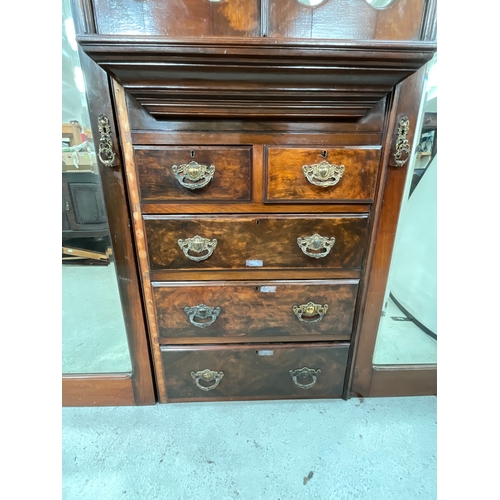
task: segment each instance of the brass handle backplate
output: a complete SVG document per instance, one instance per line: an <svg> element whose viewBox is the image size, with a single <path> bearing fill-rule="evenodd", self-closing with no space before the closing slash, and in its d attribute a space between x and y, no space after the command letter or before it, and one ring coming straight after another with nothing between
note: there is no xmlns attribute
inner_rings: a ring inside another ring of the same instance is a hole
<svg viewBox="0 0 500 500"><path fill-rule="evenodd" d="M321 373L321 369L311 369L306 367L302 367L304 368L293 370L289 370L289 373L293 381L299 388L304 389L308 389L314 386L317 380L317 376ZM306 380L311 377L313 381L307 384L302 384L298 382L298 379Z"/></svg>
<svg viewBox="0 0 500 500"><path fill-rule="evenodd" d="M316 323L322 320L328 309L328 305L326 304L324 305L316 304L312 302L308 302L307 304L298 305L294 305L292 309L295 314L300 321L306 323Z"/></svg>
<svg viewBox="0 0 500 500"><path fill-rule="evenodd" d="M217 245L217 239L211 239L203 238L197 235L192 238L183 239L179 239L178 242L179 247L181 248L186 257L194 261L201 261L206 259L211 256ZM206 252L202 255L195 256L189 253L190 251L199 254Z"/></svg>
<svg viewBox="0 0 500 500"><path fill-rule="evenodd" d="M397 167L402 167L408 160L410 156L411 148L409 142L407 138L409 131L410 123L408 117L405 116L400 120L397 133L397 137L394 156L395 162Z"/></svg>
<svg viewBox="0 0 500 500"><path fill-rule="evenodd" d="M328 187L336 185L341 179L345 170L345 165L337 165L331 164L325 160L317 164L309 165L305 165L302 167L302 171L307 180L312 184L322 187Z"/></svg>
<svg viewBox="0 0 500 500"><path fill-rule="evenodd" d="M196 384L201 390L205 391L209 391L215 389L218 385L221 379L223 378L224 374L223 372L218 372L207 369L196 372L192 371L191 375L194 380ZM209 383L215 381L214 385L208 386L204 386L200 384L200 380L204 382Z"/></svg>
<svg viewBox="0 0 500 500"><path fill-rule="evenodd" d="M209 326L215 322L219 315L221 311L221 307L216 307L206 306L205 304L201 304L197 306L188 307L190 306L185 307L184 310L190 321L193 325L197 327L202 328ZM209 319L209 321L201 322L196 321L195 318L203 320Z"/></svg>
<svg viewBox="0 0 500 500"><path fill-rule="evenodd" d="M297 242L299 247L305 255L318 259L324 257L328 255L335 242L335 238L333 237L330 238L321 236L318 234L314 234L304 238L298 237ZM319 251L323 249L323 253Z"/></svg>
<svg viewBox="0 0 500 500"><path fill-rule="evenodd" d="M200 164L194 160L189 163L178 166L173 164L172 169L176 178L181 185L186 188L192 190L200 189L206 186L213 178L215 171L215 166L211 165L209 166Z"/></svg>
<svg viewBox="0 0 500 500"><path fill-rule="evenodd" d="M98 128L100 135L99 143L98 156L103 165L109 167L113 166L115 156L111 139L111 129L110 125L109 120L103 113L98 116Z"/></svg>

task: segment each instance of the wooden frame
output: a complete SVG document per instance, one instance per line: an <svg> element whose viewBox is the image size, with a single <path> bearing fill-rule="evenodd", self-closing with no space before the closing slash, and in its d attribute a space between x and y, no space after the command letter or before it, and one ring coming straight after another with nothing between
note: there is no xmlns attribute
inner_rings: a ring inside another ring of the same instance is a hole
<svg viewBox="0 0 500 500"><path fill-rule="evenodd" d="M353 344L353 357L346 397L435 395L437 391L437 365L373 365L373 357L390 267L404 188L408 171L408 163L402 168L396 168L391 158L394 152L394 139L398 121L402 115L408 116L412 125L410 144L415 136L426 68L425 66L398 86L389 119L389 132L386 138L385 157L383 161L389 165L385 173L385 179L381 180L376 200L378 219L374 221L372 244L370 249L364 289L361 294L360 316L357 330Z"/></svg>
<svg viewBox="0 0 500 500"><path fill-rule="evenodd" d="M122 304L132 366L131 373L81 374L62 375L62 406L93 406L144 405L155 404L156 399L145 319L134 245L132 237L127 193L125 187L123 167L109 86L109 79L105 72L101 69L80 49L79 54L85 80L92 83L86 86L93 136L99 137L97 126L97 116L103 112L110 121L114 150L117 155L113 167L109 168L99 163L99 167L107 210L109 226L116 264L120 297ZM72 5L76 31L80 33L87 31L84 16L86 3L73 0Z"/></svg>

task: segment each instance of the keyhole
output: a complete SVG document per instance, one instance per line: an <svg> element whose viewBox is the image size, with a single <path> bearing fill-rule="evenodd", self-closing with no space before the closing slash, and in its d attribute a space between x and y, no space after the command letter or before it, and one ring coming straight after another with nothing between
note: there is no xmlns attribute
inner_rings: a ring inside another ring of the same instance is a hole
<svg viewBox="0 0 500 500"><path fill-rule="evenodd" d="M323 158L327 158L327 154L328 154L326 150L324 150L321 154L321 155Z"/></svg>
<svg viewBox="0 0 500 500"><path fill-rule="evenodd" d="M255 291L259 291L259 286L256 286L255 289Z"/></svg>
<svg viewBox="0 0 500 500"><path fill-rule="evenodd" d="M193 159L195 155L195 154L194 150L192 150L190 151L190 155Z"/></svg>
<svg viewBox="0 0 500 500"><path fill-rule="evenodd" d="M256 225L260 225L260 220L256 220L255 223L256 221Z"/></svg>

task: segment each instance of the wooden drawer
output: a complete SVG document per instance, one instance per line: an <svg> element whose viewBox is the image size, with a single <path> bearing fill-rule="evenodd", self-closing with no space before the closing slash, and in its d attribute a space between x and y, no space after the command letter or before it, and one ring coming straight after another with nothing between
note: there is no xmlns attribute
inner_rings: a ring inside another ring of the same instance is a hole
<svg viewBox="0 0 500 500"><path fill-rule="evenodd" d="M249 201L251 197L251 180L252 148L244 146L224 147L216 146L154 147L142 147L136 146L134 150L141 200L145 202L195 201Z"/></svg>
<svg viewBox="0 0 500 500"><path fill-rule="evenodd" d="M368 215L364 214L350 215L297 215L277 216L273 215L235 216L169 216L143 215L149 252L150 270L183 269L274 269L306 269L311 268L334 269L359 269L362 265L366 247ZM306 240L316 234L328 241L313 238ZM315 239L320 249L314 251ZM308 255L299 247L299 241Z"/></svg>
<svg viewBox="0 0 500 500"><path fill-rule="evenodd" d="M168 342L175 338L180 343L193 342L248 342L304 340L350 340L357 293L358 280L330 280L316 281L304 280L300 281L204 282L173 282L153 283L153 289L159 333L159 342Z"/></svg>
<svg viewBox="0 0 500 500"><path fill-rule="evenodd" d="M239 346L161 346L167 397L170 401L208 400L267 399L324 398L341 397L345 375L349 343L340 344L303 344L299 347L295 345L285 344L276 345L262 344Z"/></svg>
<svg viewBox="0 0 500 500"><path fill-rule="evenodd" d="M265 202L318 202L322 203L343 202L372 202L374 198L375 188L380 157L380 146L368 147L307 148L295 147L265 147L266 174L267 178L264 197Z"/></svg>

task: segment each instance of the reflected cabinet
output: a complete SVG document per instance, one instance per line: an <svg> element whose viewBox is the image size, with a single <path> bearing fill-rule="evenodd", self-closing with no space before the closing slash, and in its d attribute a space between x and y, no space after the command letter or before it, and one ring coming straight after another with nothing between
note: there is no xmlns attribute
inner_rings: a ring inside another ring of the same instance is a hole
<svg viewBox="0 0 500 500"><path fill-rule="evenodd" d="M437 133L423 117L437 120L431 102L430 68L436 62L436 17L434 0L119 0L72 0L76 39L86 85L89 121L89 163L102 180L93 184L81 173L65 173L82 177L63 179L63 231L70 232L70 212L85 214L93 251L115 264L116 308L108 311L107 340L123 329L130 366L121 365L112 375L80 374L80 392L85 393L85 383L93 383L95 399L101 393L97 383L111 377L128 379L130 399L118 404L148 404L161 402L339 398L436 393L435 333L428 309L433 296L433 241L418 253L408 254L412 239L422 239L422 206L432 206ZM413 331L387 329L383 320L394 317ZM108 382L106 395L96 403L88 396L82 404L109 404L113 390ZM70 140L65 153L73 157L80 152ZM410 266L421 266L425 273L404 274ZM87 321L85 340L98 329ZM65 196L73 196L69 210L65 210ZM418 276L427 273L427 282L418 282ZM412 289L400 287L412 281Z"/></svg>

